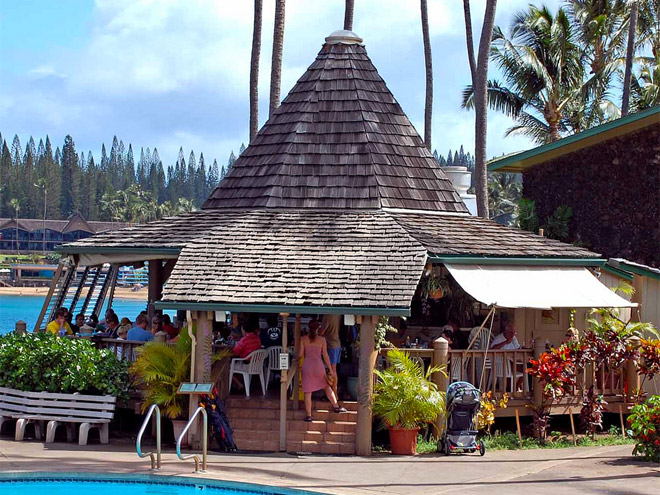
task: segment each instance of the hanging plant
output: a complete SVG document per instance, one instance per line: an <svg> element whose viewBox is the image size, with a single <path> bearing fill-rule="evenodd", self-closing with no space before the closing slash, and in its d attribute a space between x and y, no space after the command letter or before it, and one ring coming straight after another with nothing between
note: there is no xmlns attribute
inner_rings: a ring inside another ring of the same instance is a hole
<svg viewBox="0 0 660 495"><path fill-rule="evenodd" d="M424 298L428 298L433 300L437 300L450 295L451 291L449 282L445 277L437 276L431 274L431 275L423 277L420 284L421 288L421 296Z"/></svg>

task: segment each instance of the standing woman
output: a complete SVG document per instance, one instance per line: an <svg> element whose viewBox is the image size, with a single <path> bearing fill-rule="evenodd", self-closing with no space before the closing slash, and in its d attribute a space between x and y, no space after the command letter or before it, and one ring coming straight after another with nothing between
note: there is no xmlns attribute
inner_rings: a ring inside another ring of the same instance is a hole
<svg viewBox="0 0 660 495"><path fill-rule="evenodd" d="M333 374L331 365L327 350L327 344L325 338L317 334L319 325L317 320L311 320L309 324L309 331L308 335L302 337L299 352L299 358L304 358L302 369L302 384L306 414L305 421L312 422L312 393L319 390L323 389L328 399L332 405L335 413L347 412L345 408L339 406L334 393L330 385L326 379L326 366L329 370L335 381L337 376Z"/></svg>

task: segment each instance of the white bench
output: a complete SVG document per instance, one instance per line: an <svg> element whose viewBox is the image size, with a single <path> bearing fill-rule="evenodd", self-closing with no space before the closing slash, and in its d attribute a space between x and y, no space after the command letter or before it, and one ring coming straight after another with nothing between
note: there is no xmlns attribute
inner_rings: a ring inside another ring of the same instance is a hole
<svg viewBox="0 0 660 495"><path fill-rule="evenodd" d="M35 423L35 436L39 439L41 435L41 422L47 422L46 433L46 443L53 443L57 426L66 425L68 441L72 441L74 436L74 425L80 422L79 433L79 445L87 445L89 429L94 428L100 428L100 443L108 444L109 423L114 415L116 398L112 396L98 396L74 394L66 394L42 392L28 392L0 387L0 428L3 421L9 418L17 418L15 437L17 441L23 440L26 426L30 423Z"/></svg>

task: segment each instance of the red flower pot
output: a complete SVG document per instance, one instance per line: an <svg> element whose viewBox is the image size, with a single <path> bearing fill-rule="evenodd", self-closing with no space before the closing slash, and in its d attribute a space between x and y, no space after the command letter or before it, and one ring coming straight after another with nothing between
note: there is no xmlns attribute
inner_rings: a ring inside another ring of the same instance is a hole
<svg viewBox="0 0 660 495"><path fill-rule="evenodd" d="M419 428L409 429L402 429L393 427L389 427L389 432L392 454L401 455L413 455L416 453L417 439Z"/></svg>

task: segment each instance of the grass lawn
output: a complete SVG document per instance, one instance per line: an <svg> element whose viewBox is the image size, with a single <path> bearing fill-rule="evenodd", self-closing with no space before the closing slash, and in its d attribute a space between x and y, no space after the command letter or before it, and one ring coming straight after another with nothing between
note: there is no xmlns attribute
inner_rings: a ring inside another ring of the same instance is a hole
<svg viewBox="0 0 660 495"><path fill-rule="evenodd" d="M577 435L577 446L581 447L594 446L605 446L635 444L634 440L628 437L623 437L616 427L609 432L605 433L597 434L593 440L590 436L581 435ZM549 436L548 440L544 442L538 439L527 437L523 437L522 442L522 449L546 449L574 447L572 436L553 431ZM517 450L521 449L516 433L508 432L501 433L497 432L494 435L482 437L486 446L486 453L490 450ZM428 441L424 440L421 436L418 439L417 453L422 454L437 453L437 441L432 438Z"/></svg>

